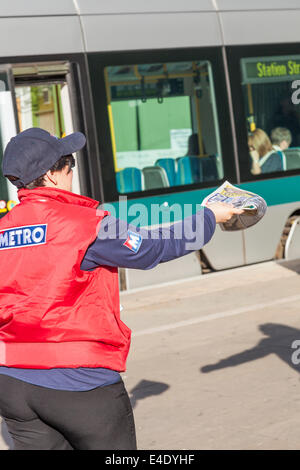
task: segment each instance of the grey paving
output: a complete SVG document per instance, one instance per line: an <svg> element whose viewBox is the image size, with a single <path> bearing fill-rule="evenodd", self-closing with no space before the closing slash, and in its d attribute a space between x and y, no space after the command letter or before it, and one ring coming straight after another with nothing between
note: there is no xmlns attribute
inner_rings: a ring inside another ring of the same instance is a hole
<svg viewBox="0 0 300 470"><path fill-rule="evenodd" d="M295 340L300 340L300 260L296 262L269 262L197 277L187 281L175 282L148 289L139 289L121 294L122 319L132 330L132 342L127 369L123 377L131 398L135 416L139 449L175 449L180 450L203 449L299 449L300 409L300 347L293 349L292 345ZM11 441L3 427L0 449L8 449Z"/></svg>

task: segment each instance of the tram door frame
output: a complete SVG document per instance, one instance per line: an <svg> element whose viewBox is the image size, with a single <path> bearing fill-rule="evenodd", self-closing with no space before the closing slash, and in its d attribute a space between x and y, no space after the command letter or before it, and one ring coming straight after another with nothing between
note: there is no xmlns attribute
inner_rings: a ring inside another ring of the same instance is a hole
<svg viewBox="0 0 300 470"><path fill-rule="evenodd" d="M46 86L53 85L63 85L60 93L61 109L58 110L58 114L62 114L65 124L65 133L67 135L75 131L78 127L78 106L76 106L76 102L74 90L72 73L71 69L71 65L69 61L65 61L61 62L61 70L59 70L60 62L57 62L58 70L57 75L53 76L53 74L46 72L42 74L29 72L28 75L24 74L16 74L16 71L27 68L32 69L36 64L37 67L44 67L48 65L52 65L54 61L41 61L34 63L22 64L17 63L12 65L13 82L15 101L15 106L17 109L16 102L16 97L15 88L20 87ZM73 172L73 192L81 195L84 191L84 183L80 177L80 152L78 152L76 162L77 164ZM17 118L17 124L19 128L18 116ZM63 69L67 66L67 70Z"/></svg>
<svg viewBox="0 0 300 470"><path fill-rule="evenodd" d="M95 124L93 118L93 105L90 97L89 86L82 86L89 83L89 79L84 58L81 54L68 55L15 57L4 58L3 64L0 57L0 86L2 76L5 76L6 91L10 91L10 106L5 108L5 119L0 119L0 132L3 137L3 123L12 123L5 133L5 139L1 138L3 150L11 138L20 131L18 117L15 87L25 85L38 77L39 84L44 84L54 78L46 73L34 76L16 77L16 70L24 67L31 67L36 65L45 67L50 64L64 64L68 66L61 78L67 86L68 94L69 115L71 119L70 125L65 134L75 131L80 131L84 133L87 139L87 144L82 150L76 153L76 163L78 174L78 184L80 188L79 193L103 201L103 188L100 168L98 143L95 138ZM6 179L2 181L1 199L18 201L17 188ZM0 92L0 113L3 100Z"/></svg>
<svg viewBox="0 0 300 470"><path fill-rule="evenodd" d="M11 63L0 64L0 129L1 151L1 162L5 147L11 138L19 132L15 91L14 80ZM17 191L16 187L3 177L1 172L1 186L0 217L1 217L15 204L11 201L17 201Z"/></svg>

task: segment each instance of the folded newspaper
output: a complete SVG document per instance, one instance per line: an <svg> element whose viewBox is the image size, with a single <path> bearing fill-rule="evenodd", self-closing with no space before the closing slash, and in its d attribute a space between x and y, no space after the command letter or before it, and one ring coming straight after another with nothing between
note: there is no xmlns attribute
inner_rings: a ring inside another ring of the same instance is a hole
<svg viewBox="0 0 300 470"><path fill-rule="evenodd" d="M267 209L267 205L264 199L258 195L254 193L240 189L234 186L227 181L225 181L218 189L209 195L202 201L202 205L207 205L216 202L222 202L234 205L234 207L243 209L245 213L239 214L234 214L230 220L223 224L219 224L221 229L224 231L234 231L248 228L256 224L265 214Z"/></svg>

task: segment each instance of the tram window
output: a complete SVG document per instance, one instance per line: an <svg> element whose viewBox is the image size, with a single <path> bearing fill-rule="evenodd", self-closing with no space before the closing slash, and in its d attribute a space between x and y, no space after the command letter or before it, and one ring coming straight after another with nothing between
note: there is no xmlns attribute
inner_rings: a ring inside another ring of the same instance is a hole
<svg viewBox="0 0 300 470"><path fill-rule="evenodd" d="M199 184L208 181L217 181L223 178L223 168L212 69L210 61L193 61L187 62L145 64L122 66L108 66L105 70L106 85L112 145L117 188L119 193L125 193L180 185Z"/></svg>
<svg viewBox="0 0 300 470"><path fill-rule="evenodd" d="M283 56L253 57L241 59L242 86L246 113L245 125L247 126L251 173L255 174L275 172L294 169L300 169L300 109L295 100L295 89L292 85L294 81L300 79L300 55L285 55Z"/></svg>

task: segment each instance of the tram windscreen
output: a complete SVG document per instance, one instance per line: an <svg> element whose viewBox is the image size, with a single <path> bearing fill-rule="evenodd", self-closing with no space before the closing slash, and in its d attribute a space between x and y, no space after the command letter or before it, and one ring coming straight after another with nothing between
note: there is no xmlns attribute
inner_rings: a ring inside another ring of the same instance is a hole
<svg viewBox="0 0 300 470"><path fill-rule="evenodd" d="M173 186L199 184L209 181L217 181L223 178L222 154L220 144L218 121L211 64L207 61L161 63L106 67L105 72L108 106L117 187L119 194Z"/></svg>

